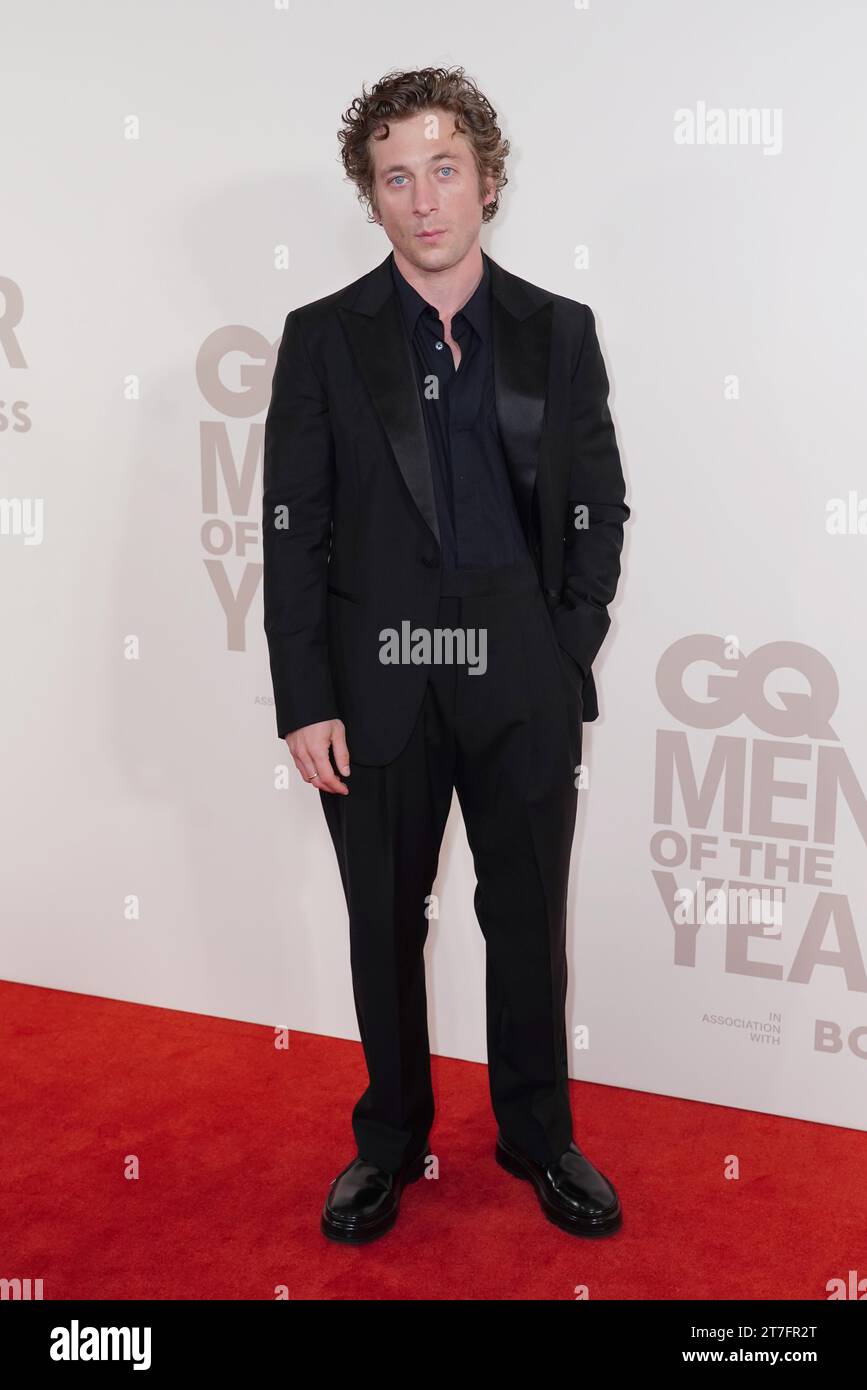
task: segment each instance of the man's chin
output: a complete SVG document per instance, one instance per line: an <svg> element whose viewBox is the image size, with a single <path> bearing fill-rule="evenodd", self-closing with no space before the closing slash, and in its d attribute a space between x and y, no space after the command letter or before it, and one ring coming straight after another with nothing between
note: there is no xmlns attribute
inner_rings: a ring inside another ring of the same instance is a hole
<svg viewBox="0 0 867 1390"><path fill-rule="evenodd" d="M432 242L415 237L412 238L409 245L402 248L404 254L409 261L421 269L447 269L460 258L455 256L454 246L450 242L448 233Z"/></svg>

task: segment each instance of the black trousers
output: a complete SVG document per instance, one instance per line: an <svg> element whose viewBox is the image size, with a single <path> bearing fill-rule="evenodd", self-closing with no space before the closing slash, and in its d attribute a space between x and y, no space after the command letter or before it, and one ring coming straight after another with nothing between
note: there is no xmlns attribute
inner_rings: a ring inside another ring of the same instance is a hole
<svg viewBox="0 0 867 1390"><path fill-rule="evenodd" d="M472 664L433 664L414 730L399 756L382 768L352 762L352 728L346 728L351 770L348 796L319 792L338 859L349 915L351 964L355 1006L370 1082L353 1110L353 1128L360 1156L392 1172L424 1147L434 1118L427 1016L424 952L429 923L429 901L454 788L458 795L476 873L475 911L486 942L487 1049L492 1107L503 1138L540 1162L550 1162L565 1151L573 1137L568 1088L565 1007L567 976L565 945L568 876L577 805L577 770L581 757L581 674L558 644L535 570L529 560L519 565L445 575L436 626L446 629L474 629L486 635L486 670L472 675Z"/></svg>

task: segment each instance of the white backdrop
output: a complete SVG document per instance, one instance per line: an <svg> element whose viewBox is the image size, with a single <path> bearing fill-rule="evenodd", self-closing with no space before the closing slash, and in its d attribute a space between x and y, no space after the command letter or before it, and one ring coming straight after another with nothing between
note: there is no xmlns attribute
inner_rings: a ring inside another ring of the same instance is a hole
<svg viewBox="0 0 867 1390"><path fill-rule="evenodd" d="M573 1077L865 1129L867 1060L867 737L864 718L865 470L865 9L854 1L765 0L556 3L440 3L435 15L392 1L251 6L234 0L136 6L104 2L81 7L5 5L2 83L4 217L0 264L0 505L3 618L2 976L12 980L356 1039L344 898L318 795L301 783L276 732L261 611L261 443L276 345L287 310L348 284L389 252L382 230L368 225L339 163L336 129L352 98L392 67L461 63L488 95L512 144L509 183L482 245L506 269L593 307L608 368L630 506L622 582L596 672L602 718L584 729L590 788L580 791L570 899L568 1028L576 1033ZM432 1050L484 1061L484 944L472 910L473 871L456 798L443 850L428 956ZM780 926L672 925L665 893L705 880L771 885L775 853L786 892Z"/></svg>

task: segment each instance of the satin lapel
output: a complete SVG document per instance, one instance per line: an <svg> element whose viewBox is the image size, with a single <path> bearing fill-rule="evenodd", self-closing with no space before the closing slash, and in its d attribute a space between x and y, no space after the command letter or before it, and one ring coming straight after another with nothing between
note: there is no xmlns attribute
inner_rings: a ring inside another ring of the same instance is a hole
<svg viewBox="0 0 867 1390"><path fill-rule="evenodd" d="M427 438L412 358L391 276L390 256L359 282L354 301L339 309L357 364L393 450L399 469L420 513L439 545L440 539Z"/></svg>
<svg viewBox="0 0 867 1390"><path fill-rule="evenodd" d="M487 257L491 269L493 337L496 406L501 437L519 513L527 536L529 532L533 494L536 482L547 392L551 343L552 300L544 297L535 302L524 289L522 282Z"/></svg>

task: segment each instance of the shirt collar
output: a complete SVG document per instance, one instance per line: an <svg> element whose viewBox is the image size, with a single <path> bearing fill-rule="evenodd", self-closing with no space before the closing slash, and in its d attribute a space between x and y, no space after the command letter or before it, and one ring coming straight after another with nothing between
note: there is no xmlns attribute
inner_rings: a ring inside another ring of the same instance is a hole
<svg viewBox="0 0 867 1390"><path fill-rule="evenodd" d="M482 339L486 339L489 331L490 315L490 271L487 256L482 252L483 272L480 282L468 301L459 310ZM406 279L398 268L392 252L391 259L391 271L408 332L410 336L414 333L419 315L426 308L431 308L434 314L439 314Z"/></svg>

